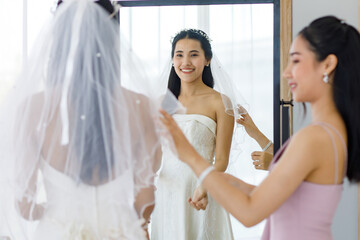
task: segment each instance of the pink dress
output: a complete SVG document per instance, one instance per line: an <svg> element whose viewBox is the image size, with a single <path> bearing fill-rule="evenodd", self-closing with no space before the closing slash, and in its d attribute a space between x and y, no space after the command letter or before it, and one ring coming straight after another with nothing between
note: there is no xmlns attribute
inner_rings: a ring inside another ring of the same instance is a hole
<svg viewBox="0 0 360 240"><path fill-rule="evenodd" d="M334 184L319 184L303 181L298 188L267 220L266 225L261 240L328 240L333 239L331 231L331 227L335 212L341 197L343 186L342 184L336 184L338 177L338 156L333 134L330 132L335 132L342 141L346 155L348 150L342 137L336 129L330 125L325 123L315 123L327 131L331 138L335 154L335 177ZM270 172L281 156L289 142L289 139L276 154L269 168Z"/></svg>

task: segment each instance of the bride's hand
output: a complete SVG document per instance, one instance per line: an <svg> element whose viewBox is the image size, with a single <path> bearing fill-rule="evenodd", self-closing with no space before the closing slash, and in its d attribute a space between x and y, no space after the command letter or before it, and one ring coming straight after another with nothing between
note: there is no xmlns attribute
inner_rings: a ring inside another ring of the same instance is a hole
<svg viewBox="0 0 360 240"><path fill-rule="evenodd" d="M178 126L174 119L166 111L162 110L159 111L162 115L161 121L167 129L168 131L171 135L176 148L179 159L185 162L187 162L193 157L197 155L196 151L193 147L188 141L181 130Z"/></svg>
<svg viewBox="0 0 360 240"><path fill-rule="evenodd" d="M189 204L194 208L197 210L205 210L207 206L208 202L208 197L206 189L200 185L195 190L193 194L193 197L188 199Z"/></svg>

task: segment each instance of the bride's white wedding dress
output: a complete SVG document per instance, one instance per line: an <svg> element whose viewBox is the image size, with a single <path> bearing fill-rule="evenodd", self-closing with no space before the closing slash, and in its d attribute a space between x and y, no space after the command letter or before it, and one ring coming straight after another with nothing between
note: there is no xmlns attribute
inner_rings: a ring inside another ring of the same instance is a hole
<svg viewBox="0 0 360 240"><path fill-rule="evenodd" d="M90 240L105 239L109 240L128 239L145 239L145 233L141 226L145 222L139 218L134 206L133 192L129 191L130 187L123 182L131 182L127 180L132 178L132 174L129 170L113 181L96 186L76 183L73 179L54 168L44 161L41 161L41 168L46 192L47 200L52 205L47 207L43 217L40 221L35 233L34 239L39 240L67 240L82 239ZM68 198L63 196L69 196Z"/></svg>
<svg viewBox="0 0 360 240"><path fill-rule="evenodd" d="M170 150L165 149L163 152L162 166L156 184L157 189L155 195L156 203L154 212L151 218L151 240L203 240L207 239L212 240L228 240L233 238L229 214L219 205L215 201L211 196L208 196L209 202L205 211L198 211L191 207L187 201L193 194L197 186L197 179L191 168L182 162L173 155ZM174 114L173 116L187 138L197 151L203 157L213 164L216 140L216 122L207 116L196 114Z"/></svg>

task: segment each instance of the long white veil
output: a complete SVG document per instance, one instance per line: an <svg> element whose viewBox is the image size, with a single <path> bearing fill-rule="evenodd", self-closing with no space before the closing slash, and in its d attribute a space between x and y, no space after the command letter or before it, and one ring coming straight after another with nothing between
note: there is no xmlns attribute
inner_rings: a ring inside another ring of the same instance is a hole
<svg viewBox="0 0 360 240"><path fill-rule="evenodd" d="M141 65L126 46L120 45L119 28L118 24L102 7L90 0L67 0L60 6L51 22L44 28L37 40L34 52L30 57L22 73L1 109L0 116L0 133L2 137L0 144L0 236L8 236L12 239L80 239L145 239L144 233L141 229L144 208L154 203L153 187L154 175L159 167L161 158L160 134L163 130L155 121L159 108L164 106L165 101L158 101L160 96L166 96L166 111L175 112L179 106L175 98L166 91L166 86L160 91L153 92L153 86L142 72ZM130 89L126 87L131 83L137 86Z"/></svg>

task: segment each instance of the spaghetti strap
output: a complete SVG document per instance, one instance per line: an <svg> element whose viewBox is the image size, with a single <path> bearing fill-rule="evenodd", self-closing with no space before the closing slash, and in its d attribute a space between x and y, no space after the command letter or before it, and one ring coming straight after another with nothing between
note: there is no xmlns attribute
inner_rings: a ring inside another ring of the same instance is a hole
<svg viewBox="0 0 360 240"><path fill-rule="evenodd" d="M323 122L319 122L318 124L327 126L328 127L332 129L339 137L342 143L344 149L345 155L345 156L346 161L348 157L348 153L346 144L344 139L338 130L330 124Z"/></svg>
<svg viewBox="0 0 360 240"><path fill-rule="evenodd" d="M348 154L346 144L342 136L338 130L336 128L329 124L324 122L317 122L313 124L316 125L318 125L322 127L329 135L331 138L332 144L334 149L335 157L335 184L337 184L338 176L338 153L335 142L333 134L331 133L329 129L333 130L339 137L342 143L344 150L345 156L344 171L344 175L346 174L347 164L347 158Z"/></svg>

